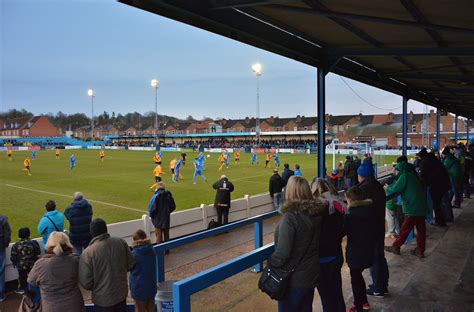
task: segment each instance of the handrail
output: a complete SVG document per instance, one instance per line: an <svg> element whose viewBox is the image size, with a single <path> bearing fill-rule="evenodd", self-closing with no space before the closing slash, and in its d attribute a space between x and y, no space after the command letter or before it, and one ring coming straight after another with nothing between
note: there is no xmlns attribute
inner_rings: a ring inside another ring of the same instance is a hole
<svg viewBox="0 0 474 312"><path fill-rule="evenodd" d="M263 220L279 215L279 211L273 211L245 219L204 231L170 241L158 244L153 247L156 255L157 275L157 281L162 283L165 279L165 274L164 265L165 251L187 244L213 236L250 224L254 224L254 244L256 249L263 245ZM256 272L260 272L262 267L261 263L258 263L255 269Z"/></svg>
<svg viewBox="0 0 474 312"><path fill-rule="evenodd" d="M173 310L175 311L186 312L191 310L191 295L195 293L219 282L269 258L269 256L274 252L274 244L271 243L228 261L174 283L172 287L173 295Z"/></svg>

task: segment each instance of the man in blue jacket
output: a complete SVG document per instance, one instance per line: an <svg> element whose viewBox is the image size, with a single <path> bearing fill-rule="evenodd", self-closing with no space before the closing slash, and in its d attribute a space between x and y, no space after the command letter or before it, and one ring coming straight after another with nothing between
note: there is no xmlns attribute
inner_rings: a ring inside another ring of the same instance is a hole
<svg viewBox="0 0 474 312"><path fill-rule="evenodd" d="M38 231L40 235L42 235L43 241L42 239L43 245L45 247L50 234L54 231L62 232L64 229L64 215L60 212L56 210L56 205L54 201L51 200L46 203L45 207L47 211L40 221L38 225Z"/></svg>
<svg viewBox="0 0 474 312"><path fill-rule="evenodd" d="M92 207L89 203L83 196L82 192L76 192L73 197L73 201L69 207L65 211L65 215L68 220L70 224L70 240L74 248L74 254L81 255L83 250L87 247L90 242L92 238L90 231L90 225L92 220L93 212Z"/></svg>

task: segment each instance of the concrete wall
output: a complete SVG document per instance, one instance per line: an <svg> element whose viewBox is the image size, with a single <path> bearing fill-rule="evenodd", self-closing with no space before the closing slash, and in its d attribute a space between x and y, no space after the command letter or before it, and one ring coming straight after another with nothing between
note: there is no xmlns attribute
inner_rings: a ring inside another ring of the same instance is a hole
<svg viewBox="0 0 474 312"><path fill-rule="evenodd" d="M170 238L174 238L198 232L207 229L209 221L213 219L217 221L216 210L213 205L203 204L199 207L171 213L171 219ZM232 201L229 216L229 222L235 221L258 215L273 210L272 200L268 194L262 194L251 196L247 195L243 198ZM141 219L134 220L116 223L108 225L108 231L112 236L124 238L130 246L133 234L136 230L141 229L148 233L153 241L155 241L154 228L148 215L143 215ZM16 280L17 276L17 272L12 266L10 260L10 252L12 244L6 249L6 281ZM41 247L43 247L42 238L37 239Z"/></svg>

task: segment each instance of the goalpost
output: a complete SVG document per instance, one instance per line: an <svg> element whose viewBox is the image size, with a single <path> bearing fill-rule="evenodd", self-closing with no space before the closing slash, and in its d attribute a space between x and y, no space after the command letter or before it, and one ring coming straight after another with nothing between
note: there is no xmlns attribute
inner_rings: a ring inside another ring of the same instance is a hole
<svg viewBox="0 0 474 312"><path fill-rule="evenodd" d="M355 155L367 153L367 154L371 154L371 146L370 144L366 142L362 143L336 143L333 141L330 145L331 148L332 146L332 166L333 170L336 169L336 154L349 155ZM342 154L341 151L345 151ZM337 149L335 148L338 147Z"/></svg>

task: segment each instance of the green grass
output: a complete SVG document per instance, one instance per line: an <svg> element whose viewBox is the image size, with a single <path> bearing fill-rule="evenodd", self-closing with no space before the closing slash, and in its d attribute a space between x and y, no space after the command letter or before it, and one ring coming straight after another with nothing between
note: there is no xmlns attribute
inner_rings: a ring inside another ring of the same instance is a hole
<svg viewBox="0 0 474 312"><path fill-rule="evenodd" d="M37 159L32 161L32 176L27 176L23 168L23 159L31 152L14 152L12 161L8 161L6 155L0 158L0 213L8 216L12 229L13 239L17 239L17 232L20 227L29 226L34 237L39 236L36 229L38 221L45 212L44 205L50 199L56 201L58 209L62 212L70 204L74 192L81 191L87 199L104 203L92 203L95 217L100 217L111 223L140 218L147 210L147 206L152 194L148 188L154 181L152 171L155 165L152 160L153 152L137 151L106 151L106 159L102 164L98 157L98 151L88 150L77 150L73 151L62 151L61 160L55 160L54 151L38 151ZM192 163L197 153L188 152L188 163L182 167L183 180L173 184L168 167L169 161L174 157L178 157L179 153L165 153L163 162L165 171L164 181L176 200L177 210L182 210L197 207L202 203L209 204L213 202L215 194L211 184L225 173L236 187L232 195L233 199L242 197L246 194L252 195L267 192L271 169L264 168L264 155L259 155L259 165L251 166L249 154L241 153L241 164L237 166L232 161L229 169L218 171L217 154L210 154L211 158L206 158L206 169L204 173L210 183L206 183L198 178L197 185L193 185L192 176L194 170ZM280 154L280 163L300 164L304 176L311 180L316 174L317 159L315 155L294 155ZM73 153L77 156L77 167L73 170L69 169L69 156ZM104 204L108 203L136 209L130 210ZM327 156L328 167L332 167L332 156ZM37 191L49 192L54 194L42 193ZM338 161L343 156L337 156Z"/></svg>

